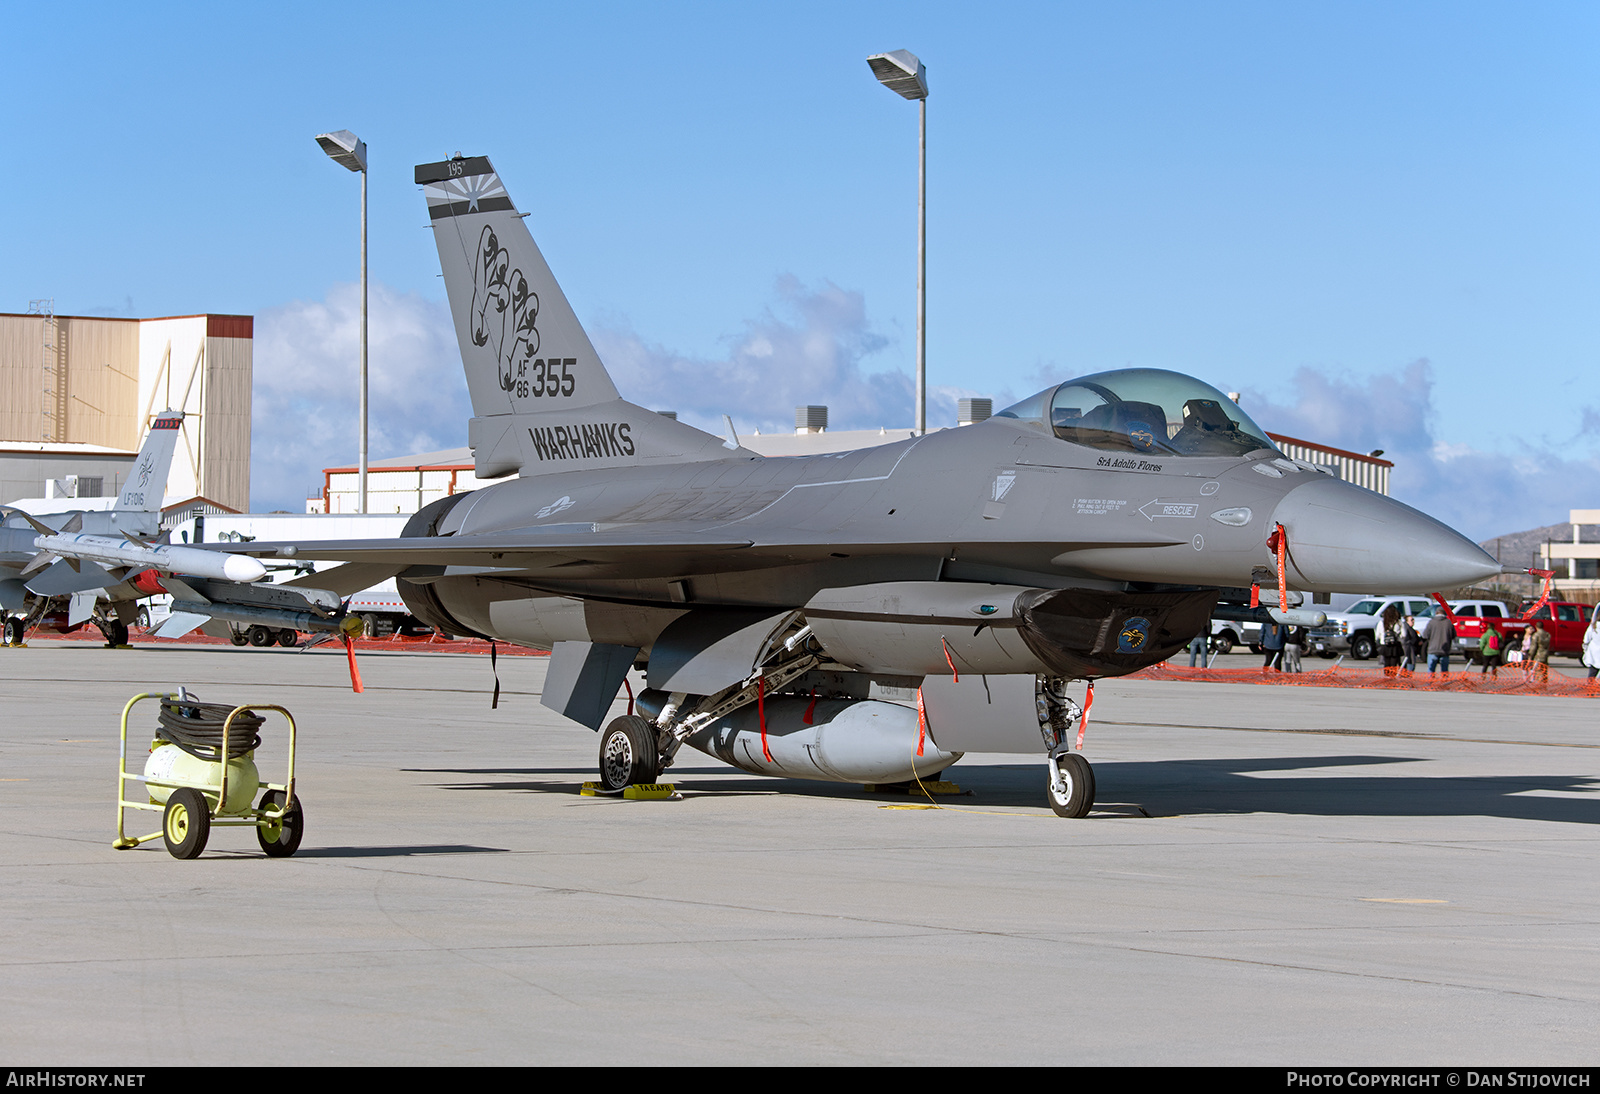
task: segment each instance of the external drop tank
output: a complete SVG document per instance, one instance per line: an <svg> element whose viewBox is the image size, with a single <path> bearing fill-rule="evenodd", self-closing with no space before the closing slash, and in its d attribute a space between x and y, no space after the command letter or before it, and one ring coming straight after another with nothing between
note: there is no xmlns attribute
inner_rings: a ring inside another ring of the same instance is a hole
<svg viewBox="0 0 1600 1094"><path fill-rule="evenodd" d="M752 774L865 784L897 783L930 778L959 760L962 753L942 751L920 728L916 709L875 699L828 699L797 696L772 696L759 705L750 704L693 732L685 742L695 749ZM647 718L655 719L667 699L666 693L650 689L639 694L638 708ZM764 752L761 721L764 714L766 727Z"/></svg>

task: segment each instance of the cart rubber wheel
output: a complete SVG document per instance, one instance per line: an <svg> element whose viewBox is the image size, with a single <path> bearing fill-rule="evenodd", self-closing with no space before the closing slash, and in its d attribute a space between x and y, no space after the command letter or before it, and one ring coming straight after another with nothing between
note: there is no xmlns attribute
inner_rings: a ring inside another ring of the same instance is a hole
<svg viewBox="0 0 1600 1094"><path fill-rule="evenodd" d="M641 716L623 716L612 721L601 736L599 752L599 766L602 785L607 790L621 790L630 785L655 783L660 775L660 759L655 728Z"/></svg>
<svg viewBox="0 0 1600 1094"><path fill-rule="evenodd" d="M194 859L203 852L209 837L210 820L208 803L200 792L191 788L180 788L173 791L168 801L164 815L163 836L167 849L172 856L179 859Z"/></svg>
<svg viewBox="0 0 1600 1094"><path fill-rule="evenodd" d="M245 646L248 641L248 637L246 633L235 629L230 629L229 637L232 645L239 647Z"/></svg>
<svg viewBox="0 0 1600 1094"><path fill-rule="evenodd" d="M1057 761L1063 778L1065 794L1059 793L1054 785L1047 783L1047 797L1052 810L1059 816L1066 818L1081 818L1089 813L1094 803L1096 786L1092 766L1079 753L1073 752L1061 756Z"/></svg>
<svg viewBox="0 0 1600 1094"><path fill-rule="evenodd" d="M250 645L258 648L271 646L274 641L274 635L267 627L259 625L252 625L247 632L247 639Z"/></svg>
<svg viewBox="0 0 1600 1094"><path fill-rule="evenodd" d="M270 857L290 857L297 851L303 837L304 825L300 798L297 794L292 807L279 823L256 827L257 837L262 850ZM283 791L272 790L263 795L259 808L280 808L286 796Z"/></svg>
<svg viewBox="0 0 1600 1094"><path fill-rule="evenodd" d="M295 630L286 628L279 631L277 637L278 644L282 647L289 648L297 647L299 640L298 634Z"/></svg>

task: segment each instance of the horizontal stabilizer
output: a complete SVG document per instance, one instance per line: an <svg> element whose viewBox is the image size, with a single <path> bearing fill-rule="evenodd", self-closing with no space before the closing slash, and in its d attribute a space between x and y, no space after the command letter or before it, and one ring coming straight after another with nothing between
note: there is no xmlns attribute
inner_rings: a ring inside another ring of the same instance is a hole
<svg viewBox="0 0 1600 1094"><path fill-rule="evenodd" d="M207 615L176 611L171 613L154 633L157 638L180 638L205 624L211 617Z"/></svg>
<svg viewBox="0 0 1600 1094"><path fill-rule="evenodd" d="M397 575L407 567L405 563L378 562L374 563L362 563L354 562L341 565L279 583L280 587L310 587L329 591L341 597L347 597L354 593L370 588Z"/></svg>
<svg viewBox="0 0 1600 1094"><path fill-rule="evenodd" d="M63 559L59 560L26 583L28 590L39 596L61 596L118 584L118 580L101 567L91 562Z"/></svg>

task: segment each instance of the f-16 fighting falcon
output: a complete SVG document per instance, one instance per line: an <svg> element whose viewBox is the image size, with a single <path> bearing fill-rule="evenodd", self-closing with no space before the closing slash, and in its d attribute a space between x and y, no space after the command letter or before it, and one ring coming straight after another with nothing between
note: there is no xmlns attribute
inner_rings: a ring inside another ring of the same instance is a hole
<svg viewBox="0 0 1600 1094"><path fill-rule="evenodd" d="M125 578L147 567L130 567L127 552L142 553L147 559L160 552L185 551L199 564L218 567L217 559L204 559L209 552L159 546L154 542L160 533L161 508L172 458L184 417L183 412L167 410L154 417L125 485L111 508L79 510L36 517L9 506L0 513L0 615L4 615L5 644L20 644L26 630L33 627L66 632L92 621L112 645L124 644L140 598L151 594L127 584ZM121 549L123 557L112 559L95 549ZM261 575L259 563L234 570ZM91 553L79 553L79 540Z"/></svg>
<svg viewBox="0 0 1600 1094"><path fill-rule="evenodd" d="M599 733L599 767L606 788L655 782L685 744L755 773L877 784L928 778L955 762L984 719L1020 721L1048 761L1047 800L1061 816L1084 816L1094 801L1094 776L1071 732L1083 715L1067 684L1128 673L1168 658L1219 616L1317 622L1297 593L1451 588L1501 571L1477 546L1427 515L1284 455L1240 408L1206 383L1174 372L1128 368L1067 380L976 424L854 452L770 459L622 399L488 159L459 157L415 169L430 212L474 409L468 432L479 478L515 478L423 507L396 540L241 546L240 552L345 561L315 582L342 594L394 575L410 612L443 632L552 650L542 703ZM632 714L604 722L628 672L639 666L647 681ZM882 697L917 697L918 709Z"/></svg>
<svg viewBox="0 0 1600 1094"><path fill-rule="evenodd" d="M127 482L112 508L37 515L13 507L0 507L0 615L4 615L4 643L19 646L29 630L67 633L92 622L113 647L126 644L139 599L170 592L173 610L155 634L174 638L202 626L218 636L228 635L228 623L267 623L300 631L337 633L347 617L339 598L322 590L261 582L268 570L257 560L169 542L160 527L163 495L184 413L168 410L156 415Z"/></svg>

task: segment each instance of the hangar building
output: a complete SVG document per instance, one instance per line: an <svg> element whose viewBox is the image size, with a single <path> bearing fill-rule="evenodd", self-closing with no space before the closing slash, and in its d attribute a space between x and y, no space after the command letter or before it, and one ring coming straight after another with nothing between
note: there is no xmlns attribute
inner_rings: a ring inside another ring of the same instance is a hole
<svg viewBox="0 0 1600 1094"><path fill-rule="evenodd" d="M55 315L50 301L35 301L27 314L0 313L0 502L68 493L80 497L116 496L154 415L167 408L184 410L186 415L167 488L168 496L206 499L234 511L249 509L253 316L201 315L138 319Z"/></svg>

